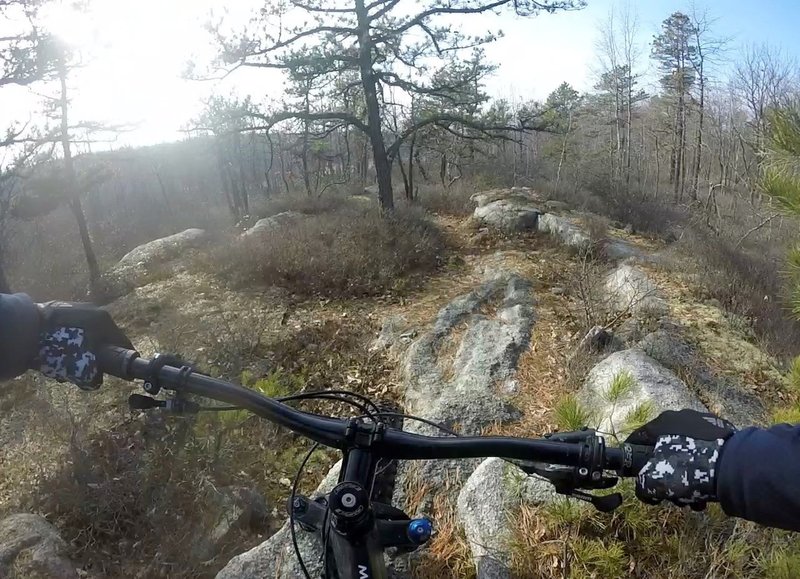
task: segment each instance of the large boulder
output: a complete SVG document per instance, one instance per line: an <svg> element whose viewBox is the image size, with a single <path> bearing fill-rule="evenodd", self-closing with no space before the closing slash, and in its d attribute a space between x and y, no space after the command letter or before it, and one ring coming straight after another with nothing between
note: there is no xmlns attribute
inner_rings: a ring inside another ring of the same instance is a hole
<svg viewBox="0 0 800 579"><path fill-rule="evenodd" d="M764 422L766 418L766 410L760 399L750 390L728 377L718 375L683 337L678 328L665 323L665 326L647 334L638 345L639 348L670 370L689 376L698 396L704 401L711 411L721 415L740 427Z"/></svg>
<svg viewBox="0 0 800 579"><path fill-rule="evenodd" d="M69 549L67 544L59 535L56 529L41 516L32 514L14 514L0 521L0 577L11 579L77 579L79 575L75 565L67 556Z"/></svg>
<svg viewBox="0 0 800 579"><path fill-rule="evenodd" d="M509 524L509 517L524 502L535 505L545 504L557 499L553 485L541 479L528 476L515 465L499 458L489 458L482 462L470 476L459 493L457 504L457 516L464 529L474 560L478 579L504 579L512 577L510 566L512 554L513 531Z"/></svg>
<svg viewBox="0 0 800 579"><path fill-rule="evenodd" d="M591 413L593 423L600 431L617 433L627 431L638 411L646 407L653 416L662 411L689 408L701 411L708 411L705 407L681 380L674 373L640 350L631 349L613 353L596 365L589 373L580 392L579 398L583 406Z"/></svg>
<svg viewBox="0 0 800 579"><path fill-rule="evenodd" d="M639 268L627 263L623 263L606 276L605 283L605 288L608 295L608 304L612 310L619 312L628 312L634 315L658 318L668 313L669 308L666 302L662 297L657 287L650 279L644 271Z"/></svg>
<svg viewBox="0 0 800 579"><path fill-rule="evenodd" d="M242 238L247 239L256 238L261 235L275 229L280 226L285 224L294 222L305 217L305 215L301 213L293 211L285 211L269 217L263 218L257 221L252 227L248 229L242 234Z"/></svg>
<svg viewBox="0 0 800 579"><path fill-rule="evenodd" d="M118 297L126 294L138 287L142 287L151 281L161 267L184 255L189 250L199 248L207 242L208 237L205 230L193 228L185 230L179 233L145 243L132 250L121 258L117 265L104 275L106 290L110 297Z"/></svg>
<svg viewBox="0 0 800 579"><path fill-rule="evenodd" d="M569 247L580 251L589 249L592 244L590 236L579 224L576 220L550 213L545 213L539 217L537 226L539 232L547 233L557 238L560 242Z"/></svg>
<svg viewBox="0 0 800 579"><path fill-rule="evenodd" d="M217 574L216 579L260 579L266 577L273 579L294 579L303 575L292 544L290 524L288 520L277 532L261 544L235 557ZM322 546L316 534L308 533L296 525L295 532L299 550L308 571L312 577L320 576L322 569L321 562ZM336 486L341 466L341 461L334 465L310 498L326 495Z"/></svg>
<svg viewBox="0 0 800 579"><path fill-rule="evenodd" d="M503 198L478 207L474 210L473 218L477 223L506 232L536 231L540 210L533 203L516 198Z"/></svg>

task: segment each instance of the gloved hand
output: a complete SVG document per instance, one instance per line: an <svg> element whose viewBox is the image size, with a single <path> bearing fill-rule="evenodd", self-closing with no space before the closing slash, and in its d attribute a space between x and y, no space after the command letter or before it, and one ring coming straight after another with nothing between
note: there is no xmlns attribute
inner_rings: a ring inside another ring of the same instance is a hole
<svg viewBox="0 0 800 579"><path fill-rule="evenodd" d="M716 491L717 466L724 443L737 430L733 424L712 414L687 409L679 411L665 411L656 418L633 432L626 441L631 444L653 446L653 455L637 476L636 494L639 499L650 504L657 504L662 500L668 500L679 506L689 506L695 510L703 510L708 502L717 500Z"/></svg>
<svg viewBox="0 0 800 579"><path fill-rule="evenodd" d="M99 388L102 383L102 373L99 367L96 354L98 349L107 346L117 346L133 350L131 342L117 326L108 312L91 304L79 303L51 302L39 305L42 316L42 321L38 354L34 361L32 369L38 370L48 377L61 381L70 381L85 390L93 390Z"/></svg>

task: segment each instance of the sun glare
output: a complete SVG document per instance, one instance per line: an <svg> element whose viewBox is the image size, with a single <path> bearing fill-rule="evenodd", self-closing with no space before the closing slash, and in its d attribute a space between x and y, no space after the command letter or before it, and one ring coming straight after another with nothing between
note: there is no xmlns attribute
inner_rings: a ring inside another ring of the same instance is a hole
<svg viewBox="0 0 800 579"><path fill-rule="evenodd" d="M69 2L48 6L43 18L47 28L77 50L85 66L75 71L70 80L74 94L74 117L83 119L100 121L115 125L137 126L135 142L150 142L177 138L181 127L200 104L201 95L212 87L181 78L187 63L194 58L209 60L213 54L204 25L213 0L142 0L134 1L112 0L95 0L82 9Z"/></svg>

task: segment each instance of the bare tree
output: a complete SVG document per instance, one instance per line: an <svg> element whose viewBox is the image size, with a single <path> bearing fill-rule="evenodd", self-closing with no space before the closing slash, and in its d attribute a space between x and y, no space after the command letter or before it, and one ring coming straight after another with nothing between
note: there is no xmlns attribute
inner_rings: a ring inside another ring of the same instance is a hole
<svg viewBox="0 0 800 579"><path fill-rule="evenodd" d="M421 4L407 0L341 0L334 2L319 0L289 0L288 5L268 3L253 31L233 36L218 35L225 62L235 66L270 68L291 71L301 67L314 67L321 81L350 72L359 74L355 84L363 98L363 116L353 111L333 110L307 111L302 108L291 108L260 116L264 129L289 119L341 123L354 127L368 136L375 168L381 205L386 211L394 207L391 174L391 165L403 142L424 127L432 125L451 126L455 124L485 129L479 122L443 113L418 119L387 144L384 133L385 108L396 105L385 100L385 89L392 87L409 95L444 96L458 90L461 86L442 86L425 80L431 62L440 59L456 61L463 52L490 42L496 37L491 34L473 37L464 35L452 25L452 17L476 15L508 9L521 16L584 6L583 0L430 0ZM303 19L303 26L289 27L285 22Z"/></svg>

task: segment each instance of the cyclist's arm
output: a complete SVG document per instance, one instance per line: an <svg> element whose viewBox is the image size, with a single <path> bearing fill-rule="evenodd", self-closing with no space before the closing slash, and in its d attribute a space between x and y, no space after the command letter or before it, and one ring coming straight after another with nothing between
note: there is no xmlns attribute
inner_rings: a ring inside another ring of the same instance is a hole
<svg viewBox="0 0 800 579"><path fill-rule="evenodd" d="M0 380L10 379L24 373L30 366L33 359L36 355L39 338L41 318L39 310L35 303L25 294L0 294Z"/></svg>
<svg viewBox="0 0 800 579"><path fill-rule="evenodd" d="M720 458L717 482L717 494L723 510L729 515L743 518L763 525L796 531L800 531L800 426L782 424L766 429L751 427L738 432L725 442Z"/></svg>

